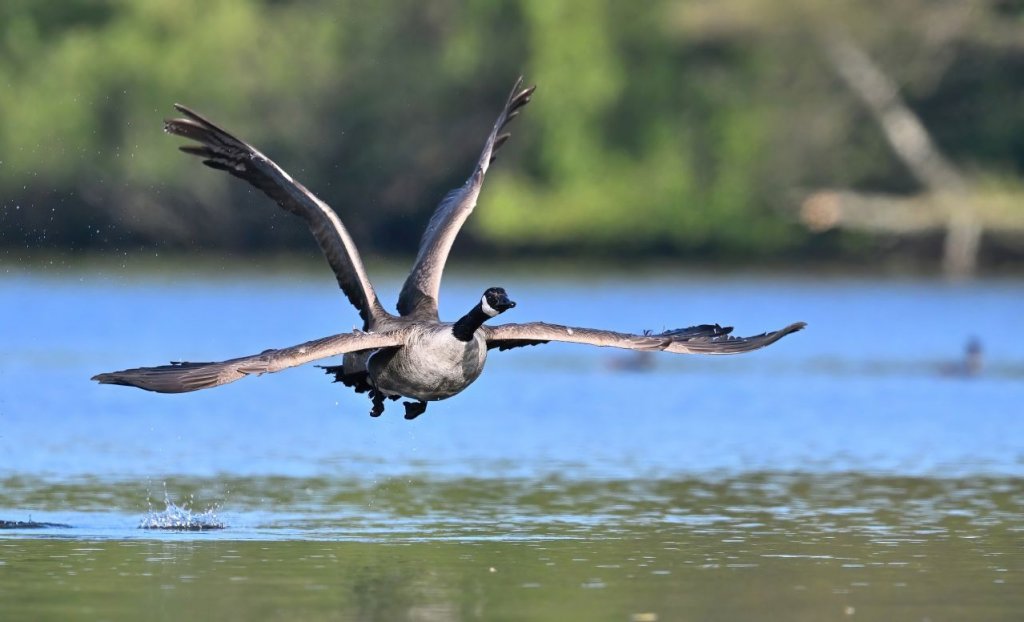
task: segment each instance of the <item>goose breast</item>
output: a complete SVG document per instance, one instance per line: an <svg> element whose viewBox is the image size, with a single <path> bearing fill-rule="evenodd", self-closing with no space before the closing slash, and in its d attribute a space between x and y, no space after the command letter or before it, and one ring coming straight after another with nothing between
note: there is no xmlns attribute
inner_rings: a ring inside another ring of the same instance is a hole
<svg viewBox="0 0 1024 622"><path fill-rule="evenodd" d="M372 355L368 363L368 372L375 387L386 394L413 398L424 401L441 400L457 394L470 385L482 372L487 354L486 342L481 330L476 331L471 341L465 342L455 338L450 324L440 324L417 330L410 334L404 345L398 348L381 350Z"/></svg>

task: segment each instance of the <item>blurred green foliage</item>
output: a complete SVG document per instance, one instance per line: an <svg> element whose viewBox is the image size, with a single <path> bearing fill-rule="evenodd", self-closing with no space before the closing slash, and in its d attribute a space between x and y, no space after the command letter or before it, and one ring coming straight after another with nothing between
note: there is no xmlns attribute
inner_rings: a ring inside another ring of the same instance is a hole
<svg viewBox="0 0 1024 622"><path fill-rule="evenodd" d="M0 7L0 246L129 250L144 245L265 251L309 245L303 225L241 182L204 168L159 131L174 101L192 106L260 148L336 208L365 251L410 254L438 198L465 179L507 91L519 73L539 88L490 178L463 241L472 248L651 255L708 254L716 258L825 255L854 257L869 246L860 237L812 236L794 221L802 191L831 186L890 192L916 192L913 180L894 157L868 114L838 80L817 43L835 26L849 30L893 76L943 148L958 165L1011 180L1024 162L1024 27L1020 3L1007 0L958 3L917 0L850 2L748 0L616 2L609 0L466 0L357 2L338 0L6 0Z"/></svg>

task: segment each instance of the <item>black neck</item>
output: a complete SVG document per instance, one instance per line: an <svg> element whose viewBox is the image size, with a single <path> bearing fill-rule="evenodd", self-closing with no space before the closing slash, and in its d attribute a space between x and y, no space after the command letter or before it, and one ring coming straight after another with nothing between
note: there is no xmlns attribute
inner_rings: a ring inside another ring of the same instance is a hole
<svg viewBox="0 0 1024 622"><path fill-rule="evenodd" d="M467 342L472 340L475 332L479 328L491 317L482 310L482 305L479 303L465 315L456 322L453 326L452 331L457 340Z"/></svg>

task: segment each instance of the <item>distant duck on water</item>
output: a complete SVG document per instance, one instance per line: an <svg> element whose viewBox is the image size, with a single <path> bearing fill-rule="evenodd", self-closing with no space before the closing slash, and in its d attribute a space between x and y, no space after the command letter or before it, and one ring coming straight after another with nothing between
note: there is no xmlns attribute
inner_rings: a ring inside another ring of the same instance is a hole
<svg viewBox="0 0 1024 622"><path fill-rule="evenodd" d="M205 165L244 179L276 201L279 206L305 220L330 265L344 294L357 310L364 323L360 329L254 355L217 362L197 363L183 362L97 374L92 380L166 393L187 392L219 386L252 375L269 373L343 354L342 364L323 367L337 381L371 396L373 417L384 412L384 399L407 398L405 418L412 419L425 412L427 402L445 399L461 392L481 375L489 350L502 350L557 341L628 349L643 352L660 351L683 354L736 354L759 349L805 327L800 321L782 329L750 337L731 336L732 328L712 324L655 333L631 334L537 322L491 326L486 323L517 305L500 286L487 288L464 316L453 322L442 322L438 315L439 286L450 249L462 225L475 207L487 170L510 135L503 130L530 100L535 87L523 88L521 77L513 88L486 141L476 167L465 184L446 195L436 209L423 236L415 262L401 290L397 304L398 315L387 312L380 303L354 243L337 213L259 151L185 106L174 105L184 117L165 121L166 132L197 142L179 148L202 159Z"/></svg>
<svg viewBox="0 0 1024 622"><path fill-rule="evenodd" d="M970 337L966 343L963 356L959 361L942 363L939 367L939 371L941 375L948 376L969 378L978 376L981 372L983 367L983 349L980 339L976 337Z"/></svg>

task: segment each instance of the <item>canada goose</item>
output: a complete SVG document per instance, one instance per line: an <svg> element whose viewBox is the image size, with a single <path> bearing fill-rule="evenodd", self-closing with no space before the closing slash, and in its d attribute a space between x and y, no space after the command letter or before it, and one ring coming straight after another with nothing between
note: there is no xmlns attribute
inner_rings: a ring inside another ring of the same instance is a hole
<svg viewBox="0 0 1024 622"><path fill-rule="evenodd" d="M502 288L488 288L471 310L454 323L439 321L437 305L439 286L449 251L463 223L474 209L487 170L509 135L502 130L530 100L535 87L522 88L522 77L515 84L486 141L476 167L464 185L446 194L427 225L413 268L401 290L397 304L398 316L389 313L380 304L352 239L336 213L262 153L183 105L174 105L185 117L165 121L165 131L198 142L180 147L181 151L201 157L206 165L250 182L277 202L279 206L305 219L332 269L341 288L363 320L363 329L241 358L205 363L181 363L98 374L92 380L166 393L186 392L223 385L250 375L269 373L338 355L345 355L341 365L324 367L328 374L359 392L369 392L373 402L371 416L382 414L385 399L412 398L405 403L407 420L425 411L427 401L444 399L460 393L480 375L488 352L556 341L648 351L709 354L735 354L762 348L805 326L802 322L752 337L731 337L731 327L703 325L657 333L632 334L535 322L488 327L484 323L516 305Z"/></svg>

